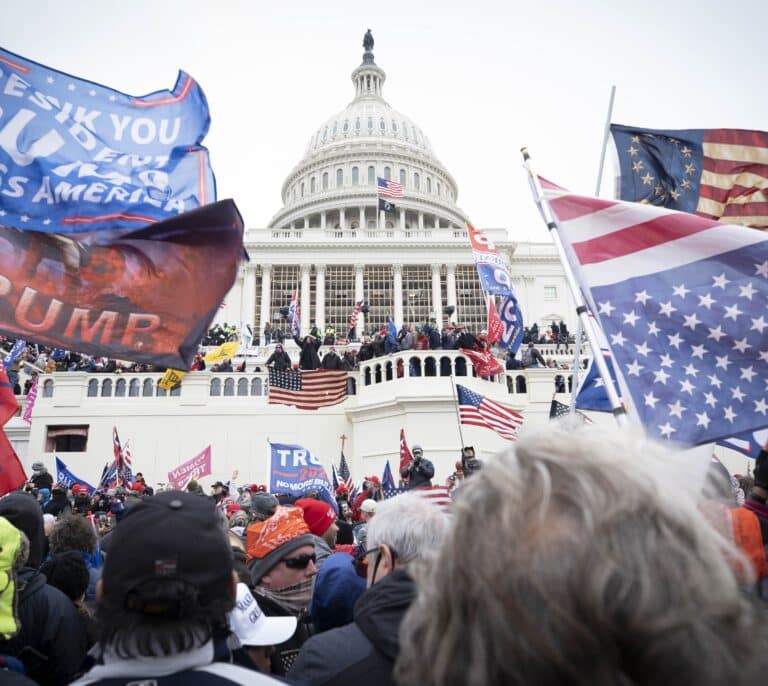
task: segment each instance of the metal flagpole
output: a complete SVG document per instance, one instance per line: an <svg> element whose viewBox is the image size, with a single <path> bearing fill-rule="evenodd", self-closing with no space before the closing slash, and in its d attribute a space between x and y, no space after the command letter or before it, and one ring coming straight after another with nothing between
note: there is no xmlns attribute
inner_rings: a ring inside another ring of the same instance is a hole
<svg viewBox="0 0 768 686"><path fill-rule="evenodd" d="M576 343L575 347L574 358L572 373L572 385L571 398L569 404L569 412L573 414L575 410L577 391L578 393L580 365L580 356L581 340L583 332L583 328L581 318L577 319L577 330L575 339Z"/></svg>
<svg viewBox="0 0 768 686"><path fill-rule="evenodd" d="M604 129L604 135L597 179L595 195L599 197L601 186L601 181L603 173L606 151L610 133L610 129L616 86L612 84L609 100L608 112Z"/></svg>
<svg viewBox="0 0 768 686"><path fill-rule="evenodd" d="M521 150L535 202L539 208L555 245L576 305L576 312L587 336L590 346L607 394L614 415L621 426L626 425L627 421L626 410L622 405L613 383L606 363L601 353L600 343L593 325L588 316L588 310L569 261L560 235L558 225L544 196L537 176L533 173L530 162L530 156L526 147Z"/></svg>
<svg viewBox="0 0 768 686"><path fill-rule="evenodd" d="M462 450L465 445L459 411L458 402L455 385L455 381L453 373L453 365L455 362L455 358L451 362L451 373L450 380L455 409L456 413L461 444Z"/></svg>

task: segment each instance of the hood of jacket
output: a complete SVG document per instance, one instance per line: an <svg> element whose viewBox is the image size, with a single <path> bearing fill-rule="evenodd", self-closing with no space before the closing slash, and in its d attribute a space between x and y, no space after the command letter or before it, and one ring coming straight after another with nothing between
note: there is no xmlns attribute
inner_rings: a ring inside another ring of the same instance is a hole
<svg viewBox="0 0 768 686"><path fill-rule="evenodd" d="M0 499L0 516L4 517L14 526L26 535L30 543L30 550L27 565L34 568L38 568L42 562L45 546L42 511L39 504L33 497L24 493L14 492Z"/></svg>
<svg viewBox="0 0 768 686"><path fill-rule="evenodd" d="M394 661L399 653L399 627L406 612L416 596L416 586L410 576L402 569L395 569L394 571L375 584L362 595L355 606L355 622L369 641L390 660Z"/></svg>

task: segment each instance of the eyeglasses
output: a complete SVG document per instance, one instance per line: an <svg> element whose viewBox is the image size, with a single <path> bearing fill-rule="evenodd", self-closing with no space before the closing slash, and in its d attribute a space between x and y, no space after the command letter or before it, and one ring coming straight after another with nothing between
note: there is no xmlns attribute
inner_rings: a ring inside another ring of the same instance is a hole
<svg viewBox="0 0 768 686"><path fill-rule="evenodd" d="M282 562L290 569L306 569L310 563L316 563L316 554L312 554L303 554L295 557L283 559Z"/></svg>

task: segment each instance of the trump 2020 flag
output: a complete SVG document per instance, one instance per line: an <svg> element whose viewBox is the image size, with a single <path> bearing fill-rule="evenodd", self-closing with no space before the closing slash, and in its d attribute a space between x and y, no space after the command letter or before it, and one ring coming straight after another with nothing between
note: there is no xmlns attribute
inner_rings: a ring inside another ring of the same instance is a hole
<svg viewBox="0 0 768 686"><path fill-rule="evenodd" d="M481 231L468 224L467 228L475 262L482 288L488 294L514 296L511 279L506 263L491 240Z"/></svg>
<svg viewBox="0 0 768 686"><path fill-rule="evenodd" d="M609 345L639 417L649 434L691 445L706 443L768 426L768 316L765 305L768 300L768 236L764 232L649 205L578 196L546 183L545 191L579 281L609 341Z"/></svg>
<svg viewBox="0 0 768 686"><path fill-rule="evenodd" d="M338 511L333 490L324 467L318 458L305 448L299 445L270 443L271 453L270 492L290 494L296 497L301 497L315 491L325 501L332 505Z"/></svg>
<svg viewBox="0 0 768 686"><path fill-rule="evenodd" d="M653 130L613 124L611 128L620 166L619 195L620 199L658 205L733 224L741 224L757 228L768 228L768 206L765 199L768 186L768 132L732 129Z"/></svg>
<svg viewBox="0 0 768 686"><path fill-rule="evenodd" d="M86 481L76 476L58 456L56 456L56 474L57 482L64 484L70 489L74 484L81 484L86 486L89 490L89 495L93 495L95 488Z"/></svg>
<svg viewBox="0 0 768 686"><path fill-rule="evenodd" d="M171 218L216 200L215 184L207 150L200 145L211 123L207 103L200 86L187 74L180 72L174 89L135 98L94 82L83 80L0 49L0 168L2 175L0 198L0 223L17 228L63 234L117 228L135 228Z"/></svg>

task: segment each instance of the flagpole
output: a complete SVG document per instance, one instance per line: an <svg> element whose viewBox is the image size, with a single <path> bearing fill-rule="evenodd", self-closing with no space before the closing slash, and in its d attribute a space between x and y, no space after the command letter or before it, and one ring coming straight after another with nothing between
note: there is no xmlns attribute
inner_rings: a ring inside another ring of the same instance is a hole
<svg viewBox="0 0 768 686"><path fill-rule="evenodd" d="M576 312L586 334L592 350L593 357L603 382L614 415L619 425L624 426L628 421L626 411L622 405L613 383L606 363L601 353L600 343L588 315L588 310L569 261L560 235L558 225L543 194L538 178L532 170L528 150L524 146L521 150L535 202L538 206L547 226L558 253L570 289L576 305Z"/></svg>
<svg viewBox="0 0 768 686"><path fill-rule="evenodd" d="M569 404L569 412L574 414L579 383L580 361L580 356L581 340L583 332L581 317L577 321L576 341L572 374L572 385L571 398Z"/></svg>
<svg viewBox="0 0 768 686"><path fill-rule="evenodd" d="M455 381L453 373L453 368L452 366L450 379L453 401L454 399L454 405L457 418L458 426L460 437L461 444L462 450L465 445L459 411L455 385Z"/></svg>
<svg viewBox="0 0 768 686"><path fill-rule="evenodd" d="M595 195L599 196L600 192L606 152L610 133L610 129L616 86L612 84L610 93L608 109L605 126L600 160L597 179Z"/></svg>

